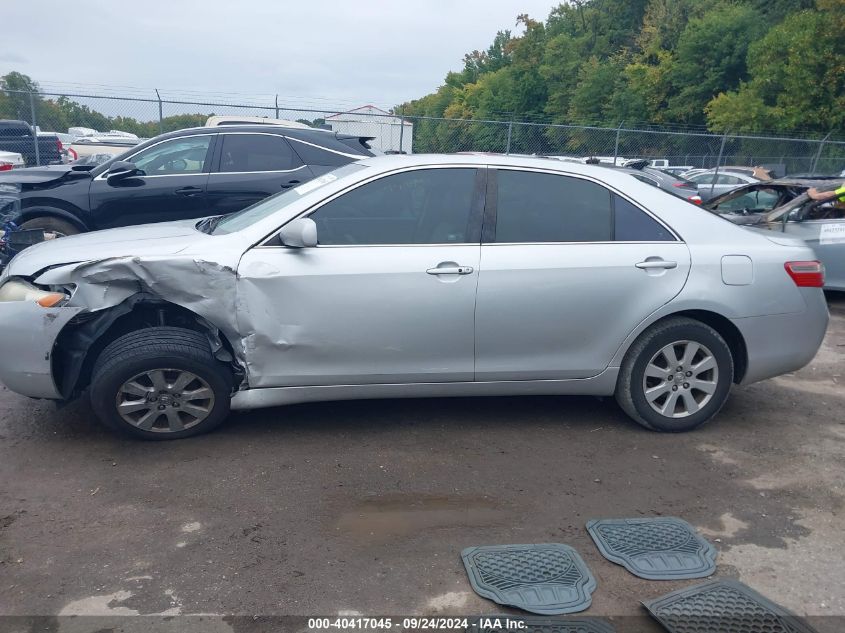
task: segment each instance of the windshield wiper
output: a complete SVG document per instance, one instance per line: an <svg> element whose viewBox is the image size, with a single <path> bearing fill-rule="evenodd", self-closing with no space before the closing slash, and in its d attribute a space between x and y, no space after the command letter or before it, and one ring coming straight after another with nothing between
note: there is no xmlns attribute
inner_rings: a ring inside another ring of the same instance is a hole
<svg viewBox="0 0 845 633"><path fill-rule="evenodd" d="M218 224L223 218L225 216L222 215L205 218L196 225L196 229L203 233L210 234L212 233Z"/></svg>

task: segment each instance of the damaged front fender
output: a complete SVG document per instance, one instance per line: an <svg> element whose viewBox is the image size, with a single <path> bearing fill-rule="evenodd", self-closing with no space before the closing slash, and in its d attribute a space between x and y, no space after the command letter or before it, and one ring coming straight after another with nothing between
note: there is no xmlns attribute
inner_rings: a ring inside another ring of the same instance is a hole
<svg viewBox="0 0 845 633"><path fill-rule="evenodd" d="M246 366L243 339L237 323L236 271L229 266L188 256L164 256L160 257L119 257L54 267L37 275L34 282L41 287L67 287L72 294L64 309L75 309L74 316L84 311L63 335L60 343L63 360L57 387L60 397L67 398L72 395L82 370L88 351L116 320L132 311L137 304L159 302L181 307L193 314L200 328L207 332L212 350L218 359L242 367ZM230 342L234 358L221 342L220 335ZM61 325L68 325L70 318Z"/></svg>

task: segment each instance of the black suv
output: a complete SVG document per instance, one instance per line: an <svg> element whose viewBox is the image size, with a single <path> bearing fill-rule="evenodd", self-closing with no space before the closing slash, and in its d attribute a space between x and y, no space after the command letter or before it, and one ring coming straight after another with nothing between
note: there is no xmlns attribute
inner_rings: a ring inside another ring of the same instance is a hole
<svg viewBox="0 0 845 633"><path fill-rule="evenodd" d="M339 166L373 155L367 143L371 139L316 129L302 129L265 125L234 125L187 129L158 136L99 166L61 165L22 169L0 174L0 190L20 189L20 204L2 219L24 229L40 229L60 236L114 227L233 213L282 190L297 186Z"/></svg>

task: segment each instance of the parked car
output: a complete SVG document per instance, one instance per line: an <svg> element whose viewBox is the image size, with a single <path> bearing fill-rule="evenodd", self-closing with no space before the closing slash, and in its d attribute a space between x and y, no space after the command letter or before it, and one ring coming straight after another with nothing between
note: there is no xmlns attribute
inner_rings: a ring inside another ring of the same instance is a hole
<svg viewBox="0 0 845 633"><path fill-rule="evenodd" d="M27 122L18 120L0 120L0 151L6 151L21 154L27 166L59 164L62 159L62 143L55 134L47 133L37 133ZM36 140L37 138L38 150L36 154Z"/></svg>
<svg viewBox="0 0 845 633"><path fill-rule="evenodd" d="M683 175L693 169L689 166L668 166L670 167L659 168L663 171L671 174L677 176L683 177Z"/></svg>
<svg viewBox="0 0 845 633"><path fill-rule="evenodd" d="M115 157L125 153L130 149L140 144L142 140L118 136L90 136L75 138L69 148L69 151L74 158L76 160L93 155L101 156L106 154L111 157Z"/></svg>
<svg viewBox="0 0 845 633"><path fill-rule="evenodd" d="M647 161L643 160L628 161L622 166L614 169L620 169L631 175L638 180L659 188L671 194L675 195L695 204L700 204L701 200L697 185L689 180L657 168L649 167Z"/></svg>
<svg viewBox="0 0 845 633"><path fill-rule="evenodd" d="M759 166L724 166L719 169L721 171L744 174L760 180L770 180L774 178L774 173L769 169Z"/></svg>
<svg viewBox="0 0 845 633"><path fill-rule="evenodd" d="M728 172L721 168L717 171L713 169L683 177L697 185L699 194L704 202L714 197L746 184L760 182L760 179L743 173L735 172Z"/></svg>
<svg viewBox="0 0 845 633"><path fill-rule="evenodd" d="M25 166L25 162L22 155L20 153L8 151L0 151L0 171L9 171L13 169L20 168Z"/></svg>
<svg viewBox="0 0 845 633"><path fill-rule="evenodd" d="M308 125L298 121L252 116L222 115L216 115L208 118L205 124L206 127L215 127L233 125L277 125L290 128L303 129L315 129Z"/></svg>
<svg viewBox="0 0 845 633"><path fill-rule="evenodd" d="M369 158L317 177L233 215L118 229L39 244L18 254L0 277L0 379L9 389L33 397L66 401L88 389L96 415L113 427L147 439L181 438L209 430L222 422L230 410L321 400L393 397L552 394L615 395L625 412L646 428L672 432L691 430L712 418L724 404L733 383L746 384L799 369L813 358L824 336L829 314L822 291L823 268L803 241L745 230L616 170L551 160L506 157L417 155Z"/></svg>
<svg viewBox="0 0 845 633"><path fill-rule="evenodd" d="M842 180L783 178L744 186L711 200L705 205L708 209L737 224L768 232L773 231L800 238L808 244L825 267L825 288L831 290L845 290L845 205L836 202L811 200L806 194L807 189L814 187L824 190L838 187Z"/></svg>
<svg viewBox="0 0 845 633"><path fill-rule="evenodd" d="M105 228L231 213L237 211L279 191L299 185L338 166L371 155L364 138L314 130L289 129L278 126L233 126L186 129L155 137L100 165L65 165L20 170L0 175L0 183L19 183L21 202L19 214L11 219L22 228L50 231L63 236Z"/></svg>
<svg viewBox="0 0 845 633"><path fill-rule="evenodd" d="M680 166L682 165L672 165L668 159L652 159L648 161L648 165L653 168L675 175L680 175L685 172L694 168L688 165Z"/></svg>

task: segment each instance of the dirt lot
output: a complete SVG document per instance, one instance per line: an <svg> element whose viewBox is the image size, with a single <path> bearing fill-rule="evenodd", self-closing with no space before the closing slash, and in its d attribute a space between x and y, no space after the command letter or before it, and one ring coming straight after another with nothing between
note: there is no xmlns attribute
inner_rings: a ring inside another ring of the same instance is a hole
<svg viewBox="0 0 845 633"><path fill-rule="evenodd" d="M534 398L426 400L310 404L238 415L213 435L179 442L145 443L121 439L100 428L82 403L61 410L2 390L0 405L0 615L242 614L285 615L492 613L503 609L472 594L458 554L472 544L563 542L576 547L599 580L589 615L613 616L619 630L627 630L623 616L643 614L639 602L695 582L645 582L600 557L583 527L590 518L675 515L695 524L720 550L717 576L737 578L801 615L845 617L845 532L842 528L845 458L845 295L830 295L832 322L825 344L812 364L797 374L736 390L718 420L698 432L677 436L648 433L628 421L610 398ZM210 618L203 630L244 630L243 621ZM812 623L821 631L842 630L843 620L820 616ZM73 630L69 619L57 618L38 630ZM6 617L0 628L29 631L24 621ZM636 630L658 630L646 621Z"/></svg>

